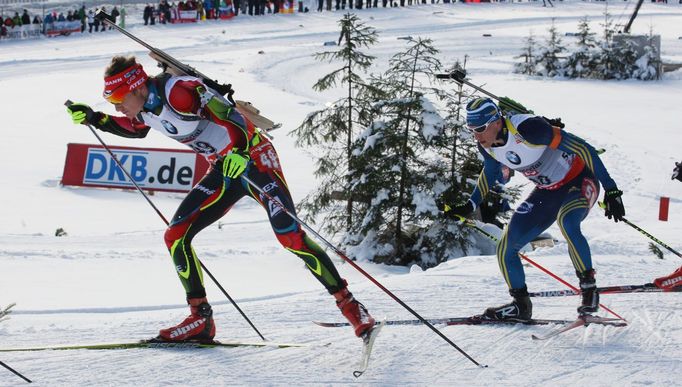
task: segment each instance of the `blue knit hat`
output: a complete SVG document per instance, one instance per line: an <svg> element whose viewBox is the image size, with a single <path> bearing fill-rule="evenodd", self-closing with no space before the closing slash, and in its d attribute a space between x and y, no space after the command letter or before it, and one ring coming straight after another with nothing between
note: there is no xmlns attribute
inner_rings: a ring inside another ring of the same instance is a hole
<svg viewBox="0 0 682 387"><path fill-rule="evenodd" d="M467 114L467 126L470 128L474 128L481 127L501 118L501 113L499 107L489 98L475 98L467 104L466 108Z"/></svg>

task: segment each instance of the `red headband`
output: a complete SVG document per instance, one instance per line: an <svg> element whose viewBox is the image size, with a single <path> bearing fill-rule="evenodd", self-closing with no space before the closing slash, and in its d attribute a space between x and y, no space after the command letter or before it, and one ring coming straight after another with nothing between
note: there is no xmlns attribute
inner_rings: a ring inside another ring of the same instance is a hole
<svg viewBox="0 0 682 387"><path fill-rule="evenodd" d="M135 64L117 74L104 78L105 84L103 95L106 100L114 104L121 103L127 94L144 84L148 78L141 64Z"/></svg>

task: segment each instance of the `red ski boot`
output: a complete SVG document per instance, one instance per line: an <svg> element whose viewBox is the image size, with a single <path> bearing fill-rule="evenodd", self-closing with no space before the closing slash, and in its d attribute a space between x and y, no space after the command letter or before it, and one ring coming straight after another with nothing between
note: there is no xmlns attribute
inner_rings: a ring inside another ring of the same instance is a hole
<svg viewBox="0 0 682 387"><path fill-rule="evenodd" d="M676 271L669 275L655 279L653 283L659 288L663 289L665 291L671 291L676 288L682 286L682 266L676 270Z"/></svg>
<svg viewBox="0 0 682 387"><path fill-rule="evenodd" d="M356 336L361 337L371 328L375 325L375 320L369 313L363 304L354 299L353 295L345 287L332 295L336 298L337 305L346 319L350 322L354 329Z"/></svg>
<svg viewBox="0 0 682 387"><path fill-rule="evenodd" d="M213 340L216 331L212 314L212 310L205 297L198 299L189 299L191 313L182 323L170 328L160 330L158 338L160 340L173 342L194 341L209 342Z"/></svg>

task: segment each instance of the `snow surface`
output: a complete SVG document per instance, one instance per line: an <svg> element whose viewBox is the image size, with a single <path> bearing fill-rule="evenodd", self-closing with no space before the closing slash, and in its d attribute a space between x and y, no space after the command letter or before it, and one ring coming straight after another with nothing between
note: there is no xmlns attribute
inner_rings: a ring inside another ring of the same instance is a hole
<svg viewBox="0 0 682 387"><path fill-rule="evenodd" d="M479 369L424 326L386 327L377 340L370 370L358 380L351 376L360 354L360 342L349 329L317 328L310 320L341 321L333 301L296 257L280 248L261 209L250 200L241 201L219 225L210 226L195 239L195 251L264 335L272 341L330 343L328 347L278 349L252 348L201 350L143 350L1 353L0 359L41 385L349 385L678 385L682 366L682 323L679 294L631 294L603 296L602 301L631 322L627 328L592 326L570 332L544 343L531 341L530 334L545 332L549 327L441 327L442 332L489 369ZM112 54L136 54L152 73L153 64L140 45L113 33L0 43L0 78L4 137L0 160L3 181L0 232L0 305L18 302L11 320L0 323L0 348L127 341L154 336L159 329L179 322L187 313L183 293L162 239L164 224L136 192L60 187L67 142L96 143L90 131L72 124L62 105L66 99L91 103L97 109L114 112L101 98L102 71ZM510 95L548 117L562 116L569 130L608 150L602 157L624 194L628 218L680 251L682 183L669 180L674 161L680 161L682 72L669 73L659 82L545 80L510 73L530 29L543 39L553 17L560 32L576 32L578 20L587 14L598 32L605 4L565 1L545 9L538 3L454 4L360 11L361 19L379 30L380 38L372 53L379 58L372 71L383 72L389 57L405 47L404 35L432 37L446 64L466 56L471 79L499 95ZM310 89L315 80L339 64L316 63L310 55L325 49L322 42L337 40L340 11L263 17L238 17L231 22L145 27L132 15L129 31L208 74L233 84L240 98L250 101L284 127L273 134L294 198L299 200L315 186L310 156L295 147L287 134L311 111L340 96L342 89L319 94ZM427 271L361 262L362 267L425 317L463 316L481 312L485 307L509 300L493 255L456 258ZM665 260L657 260L648 250L649 240L625 224L613 224L596 209L582 226L592 248L599 285L642 284L673 271L682 261L665 250ZM660 33L664 61L682 62L681 5L646 3L633 26L633 33ZM353 291L377 318L413 318L409 313L346 263L338 266ZM219 340L259 339L207 277L207 289L215 311ZM554 226L549 230L559 241L558 245L530 253L530 257L575 285L576 281L560 231ZM545 318L569 318L575 314L577 297L534 299L535 316ZM108 144L178 148L170 139L154 132L143 142L102 134ZM533 267L525 268L530 291L562 289L562 285ZM158 193L151 199L170 217L183 195ZM612 1L609 11L624 24L634 4ZM670 196L670 222L657 221L658 197ZM0 386L23 385L23 381L0 367ZM53 237L58 227L65 228L68 237Z"/></svg>

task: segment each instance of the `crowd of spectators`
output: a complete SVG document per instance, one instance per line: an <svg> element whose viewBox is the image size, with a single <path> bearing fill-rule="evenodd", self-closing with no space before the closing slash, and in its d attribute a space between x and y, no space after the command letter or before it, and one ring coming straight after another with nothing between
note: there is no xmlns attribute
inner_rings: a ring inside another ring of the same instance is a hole
<svg viewBox="0 0 682 387"><path fill-rule="evenodd" d="M309 12L308 5L316 8L318 12L338 10L385 7L399 7L439 3L506 1L504 0L189 0L169 3L169 0L160 0L158 4L150 3L143 7L142 17L145 25L150 25L183 22L194 22L215 19L228 19L240 14L257 15L302 12ZM66 35L77 32L95 33L113 29L102 24L94 17L98 10L108 11L105 7L86 10L85 4L79 8L66 11L66 15L62 12L53 11L44 15L44 19L39 15L31 15L25 8L20 16L19 11L2 18L0 37L29 37L41 35ZM125 9L114 6L110 13L114 20L120 20L119 25L125 26Z"/></svg>
<svg viewBox="0 0 682 387"><path fill-rule="evenodd" d="M32 17L25 8L21 16L16 11L14 16L8 16L2 20L2 29L0 32L0 37L20 37L44 34L48 35L55 34L68 34L74 32L85 32L87 28L89 33L96 32L105 31L106 29L94 16L100 9L91 9L86 12L85 4L81 7L66 11L66 15L62 12L53 11L46 14L42 17L36 14ZM111 16L115 19L123 15L115 5L111 11ZM101 9L106 12L104 5ZM27 28L30 24L33 28Z"/></svg>
<svg viewBox="0 0 682 387"><path fill-rule="evenodd" d="M33 24L39 24L43 22L37 14L32 20L27 10L24 9L21 17L18 12L14 12L14 16L8 16L2 21L4 26L8 28L12 28L16 26L28 25Z"/></svg>
<svg viewBox="0 0 682 387"><path fill-rule="evenodd" d="M448 2L458 0L190 0L174 2L167 0L160 0L158 4L148 4L143 8L142 17L145 25L220 19L228 19L240 14L257 15L302 12L308 12L307 4L318 4L318 11L329 10L362 9L364 3L366 8L377 7L379 2L385 7L391 7L418 4ZM40 34L51 35L66 35L77 32L88 33L103 32L110 29L94 17L99 10L108 11L105 7L86 10L86 5L70 10L49 12L43 16L37 14L32 15L25 8L21 15L17 12L2 19L0 37L26 37ZM120 17L123 26L126 10L114 6L110 14L115 20ZM34 25L26 29L25 25Z"/></svg>

